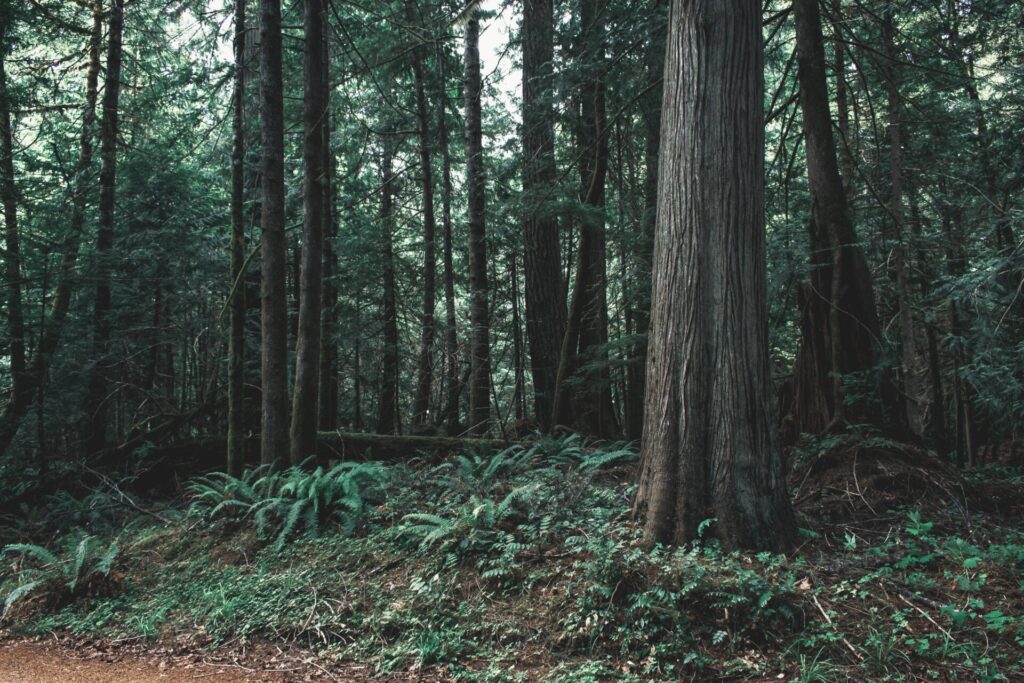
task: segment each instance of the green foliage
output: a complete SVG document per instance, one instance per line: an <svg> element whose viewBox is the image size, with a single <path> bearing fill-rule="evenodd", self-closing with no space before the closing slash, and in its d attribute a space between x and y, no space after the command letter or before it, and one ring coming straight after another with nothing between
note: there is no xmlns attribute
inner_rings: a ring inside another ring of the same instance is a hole
<svg viewBox="0 0 1024 683"><path fill-rule="evenodd" d="M191 499L190 514L208 520L223 518L238 524L251 517L260 535L264 537L275 536L274 548L280 549L300 530L309 537L318 537L326 525L333 521L338 523L343 533L352 534L363 518L368 500L377 500L388 477L388 469L376 463L356 463L344 462L328 469L318 467L310 471L300 466L290 468L281 472L271 472L263 468L251 470L238 477L223 473L216 473L189 483L188 490Z"/></svg>
<svg viewBox="0 0 1024 683"><path fill-rule="evenodd" d="M119 545L115 542L105 545L96 536L84 535L77 542L70 545L62 552L55 552L38 545L28 544L10 544L0 550L0 559L11 556L16 557L15 570L18 585L9 592L5 600L1 618L5 617L17 603L39 593L48 593L56 597L66 595L73 598L91 589L98 580L110 578L113 567L119 555Z"/></svg>

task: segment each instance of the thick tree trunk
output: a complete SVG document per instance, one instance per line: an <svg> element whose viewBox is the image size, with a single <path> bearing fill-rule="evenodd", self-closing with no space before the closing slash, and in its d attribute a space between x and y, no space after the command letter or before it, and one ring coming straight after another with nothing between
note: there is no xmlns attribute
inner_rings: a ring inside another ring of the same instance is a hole
<svg viewBox="0 0 1024 683"><path fill-rule="evenodd" d="M384 138L381 165L382 180L381 191L381 203L383 295L384 342L382 360L381 386L376 431L381 434L394 434L399 432L398 393L399 374L397 300L393 247L393 198L394 190L393 153L393 140Z"/></svg>
<svg viewBox="0 0 1024 683"><path fill-rule="evenodd" d="M244 287L240 284L245 260L245 171L245 64L246 0L235 0L234 31L234 58L233 123L230 270L230 330L228 358L228 403L227 470L229 474L240 476L245 460L245 421L244 408L245 380L244 376L246 304Z"/></svg>
<svg viewBox="0 0 1024 683"><path fill-rule="evenodd" d="M100 138L100 156L101 160L99 218L96 246L96 259L93 346L93 365L85 406L87 418L85 448L87 453L97 453L106 446L106 431L108 419L108 390L107 373L111 352L111 277L112 265L111 252L113 247L119 99L121 82L122 40L124 16L124 0L113 0L110 8L107 55Z"/></svg>
<svg viewBox="0 0 1024 683"><path fill-rule="evenodd" d="M761 32L761 3L756 0L712 0L702 3L675 0L670 15L662 125L662 148L654 258L652 316L640 485L636 509L644 515L647 541L683 543L697 537L703 521L714 517L713 531L729 548L786 549L793 541L794 523L787 496L782 455L776 438L768 354L764 195L763 54Z"/></svg>
<svg viewBox="0 0 1024 683"><path fill-rule="evenodd" d="M413 420L413 425L426 425L430 420L430 401L432 393L434 371L433 354L435 335L436 264L434 200L434 191L431 161L431 143L425 91L424 59L422 51L417 49L413 58L417 120L419 137L419 153L421 172L423 223L423 295L420 349L418 361L416 389Z"/></svg>
<svg viewBox="0 0 1024 683"><path fill-rule="evenodd" d="M4 259L6 283L6 309L8 329L8 348L12 386L10 401L13 412L25 414L32 397L33 388L26 373L25 324L22 296L22 275L18 221L18 197L14 165L14 146L11 113L11 95L8 87L5 65L8 36L6 29L0 32L0 108L0 173L3 183L2 198L5 227L4 237L5 245Z"/></svg>
<svg viewBox="0 0 1024 683"><path fill-rule="evenodd" d="M550 428L553 413L555 385L560 355L560 343L565 332L566 315L557 211L552 195L557 181L554 148L553 0L524 0L522 32L523 58L523 154L525 312L534 396L534 409L539 427L545 431Z"/></svg>
<svg viewBox="0 0 1024 683"><path fill-rule="evenodd" d="M262 179L261 230L261 381L262 388L261 463L273 466L281 464L289 452L287 366L288 362L287 265L285 228L284 153L282 50L281 15L280 0L260 0L261 99Z"/></svg>
<svg viewBox="0 0 1024 683"><path fill-rule="evenodd" d="M466 25L464 90L465 100L465 118L466 170L468 207L471 340L470 344L471 368L469 387L469 415L468 434L475 436L486 434L490 424L490 346L485 215L485 187L481 111L481 93L482 85L479 46L480 23L478 10L473 9Z"/></svg>
<svg viewBox="0 0 1024 683"><path fill-rule="evenodd" d="M818 433L853 422L889 426L902 424L898 403L886 374L876 368L881 338L871 274L852 223L837 162L825 74L824 49L818 0L794 0L800 89L811 203L810 238L812 271L810 281L802 293L801 345L795 365L794 427L798 432ZM847 405L843 380L853 374L869 385L857 393L869 397ZM879 377L863 377L877 372Z"/></svg>
<svg viewBox="0 0 1024 683"><path fill-rule="evenodd" d="M323 246L329 214L326 199L326 182L328 173L324 148L327 119L327 96L324 72L324 31L326 8L322 0L305 0L304 23L305 40L304 63L304 200L303 233L300 280L300 297L290 440L292 465L297 465L314 452L319 418L319 374L320 368L323 271Z"/></svg>

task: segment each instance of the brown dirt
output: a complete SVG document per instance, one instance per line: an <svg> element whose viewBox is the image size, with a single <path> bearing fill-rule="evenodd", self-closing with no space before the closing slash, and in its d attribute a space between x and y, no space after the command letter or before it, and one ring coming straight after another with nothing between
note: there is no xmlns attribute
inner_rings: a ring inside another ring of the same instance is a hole
<svg viewBox="0 0 1024 683"><path fill-rule="evenodd" d="M255 683L302 680L302 676L287 678L281 673L248 671L237 666L189 662L170 662L158 659L128 658L115 658L96 653L86 655L51 644L28 642L0 643L0 683L108 683L112 682L153 683L181 683L201 680L216 683Z"/></svg>

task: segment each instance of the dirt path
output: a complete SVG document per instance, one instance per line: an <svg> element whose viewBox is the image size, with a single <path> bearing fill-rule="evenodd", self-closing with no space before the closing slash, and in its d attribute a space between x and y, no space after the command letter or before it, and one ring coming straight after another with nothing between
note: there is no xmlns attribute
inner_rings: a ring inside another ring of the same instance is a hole
<svg viewBox="0 0 1024 683"><path fill-rule="evenodd" d="M203 663L148 660L140 657L108 658L95 655L84 657L74 651L43 643L9 642L0 644L0 683L183 683L197 681L217 683L271 683L308 680L302 672L279 673L249 672L239 667Z"/></svg>

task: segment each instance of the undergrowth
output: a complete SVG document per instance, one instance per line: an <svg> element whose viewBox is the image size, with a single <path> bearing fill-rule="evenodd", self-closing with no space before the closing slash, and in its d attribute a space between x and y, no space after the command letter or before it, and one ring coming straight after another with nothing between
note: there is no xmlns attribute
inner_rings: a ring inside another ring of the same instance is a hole
<svg viewBox="0 0 1024 683"><path fill-rule="evenodd" d="M8 546L2 557L0 589L11 606L5 624L23 634L62 632L83 637L161 641L186 639L193 646L227 646L267 640L315 648L325 666L338 659L370 664L378 676L417 668L430 678L490 681L530 680L568 681L713 679L860 680L1015 680L1024 675L1024 536L996 520L955 510L876 510L886 524L824 524L804 511L801 549L792 556L727 552L710 538L681 548L645 547L631 518L636 452L627 446L591 447L574 436L544 439L492 453L465 453L440 464L343 464L328 468L295 468L275 473L255 469L240 478L214 474L191 482L182 513L130 514L101 533L68 532L43 545Z"/></svg>

